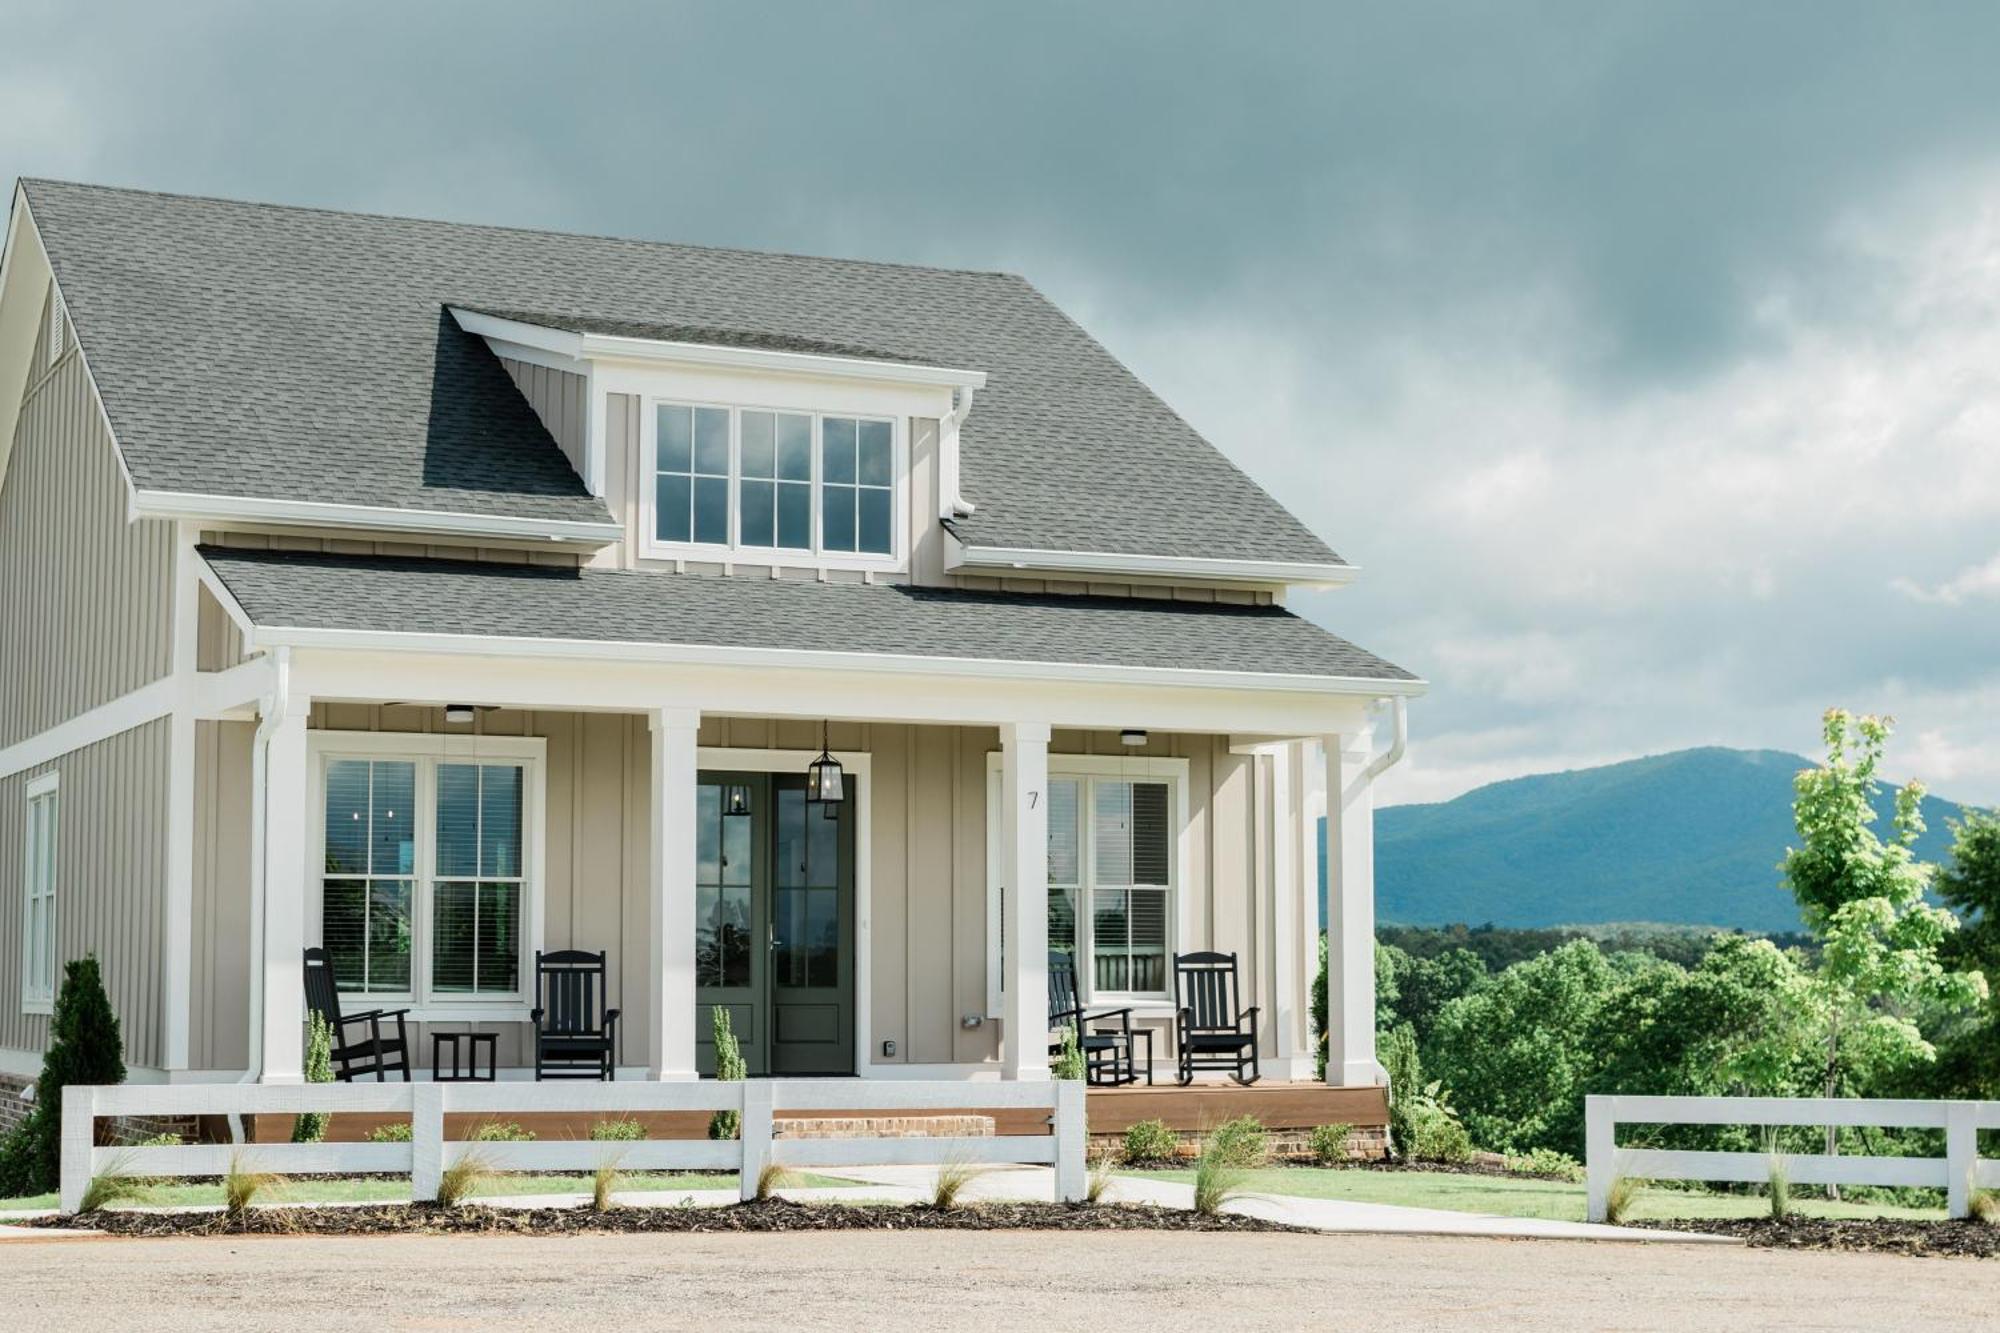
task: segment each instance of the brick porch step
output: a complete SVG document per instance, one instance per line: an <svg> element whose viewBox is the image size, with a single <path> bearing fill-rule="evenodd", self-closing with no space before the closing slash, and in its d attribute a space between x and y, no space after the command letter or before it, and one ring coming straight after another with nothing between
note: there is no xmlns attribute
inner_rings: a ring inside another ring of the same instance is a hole
<svg viewBox="0 0 2000 1333"><path fill-rule="evenodd" d="M991 1137L995 1135L995 1117L981 1115L773 1118L773 1137L803 1139L846 1138L877 1138L881 1139Z"/></svg>

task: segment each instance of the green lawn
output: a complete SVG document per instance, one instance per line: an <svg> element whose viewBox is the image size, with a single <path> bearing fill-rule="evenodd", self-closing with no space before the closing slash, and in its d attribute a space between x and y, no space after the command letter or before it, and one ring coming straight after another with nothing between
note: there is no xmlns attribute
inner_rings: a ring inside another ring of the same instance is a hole
<svg viewBox="0 0 2000 1333"><path fill-rule="evenodd" d="M1436 1172L1303 1168L1272 1168L1251 1172L1246 1185L1250 1192L1387 1204L1542 1219L1583 1221L1587 1200L1584 1185L1534 1179ZM1768 1208L1762 1197L1704 1193L1654 1188L1643 1190L1630 1216L1634 1220L1763 1216ZM1793 1190L1794 1211L1803 1216L1835 1218L1890 1217L1934 1220L1943 1218L1943 1209L1917 1209L1884 1204L1827 1201L1807 1196L1804 1186ZM1128 1172L1130 1175L1192 1183L1193 1171Z"/></svg>
<svg viewBox="0 0 2000 1333"><path fill-rule="evenodd" d="M411 1191L407 1179L322 1180L301 1177L264 1196L264 1201L295 1203L343 1203L407 1200ZM502 1175L474 1187L474 1196L515 1196L545 1194L591 1194L593 1178L581 1175ZM635 1192L715 1190L737 1190L739 1177L734 1173L715 1174L634 1172L623 1176L619 1190ZM223 1202L220 1181L155 1185L119 1202L123 1206L218 1206ZM0 1211L56 1208L59 1198L53 1193L0 1200ZM803 1173L794 1183L796 1187L851 1187L855 1181Z"/></svg>

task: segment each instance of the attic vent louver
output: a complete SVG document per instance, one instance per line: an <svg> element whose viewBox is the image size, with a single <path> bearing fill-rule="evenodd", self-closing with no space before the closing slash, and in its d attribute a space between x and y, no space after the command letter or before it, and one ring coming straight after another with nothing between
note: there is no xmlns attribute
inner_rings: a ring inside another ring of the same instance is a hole
<svg viewBox="0 0 2000 1333"><path fill-rule="evenodd" d="M49 320L46 340L48 349L47 364L52 368L63 354L64 331L66 325L63 302L59 292L55 290L52 283L48 306Z"/></svg>

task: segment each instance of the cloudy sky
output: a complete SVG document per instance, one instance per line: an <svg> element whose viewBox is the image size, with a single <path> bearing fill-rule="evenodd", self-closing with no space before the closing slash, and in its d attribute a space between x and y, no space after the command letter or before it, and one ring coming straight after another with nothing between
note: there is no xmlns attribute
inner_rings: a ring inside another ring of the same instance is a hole
<svg viewBox="0 0 2000 1333"><path fill-rule="evenodd" d="M275 201L1019 271L1065 306L1238 462L1365 570L1355 588L1297 599L1298 609L1431 679L1391 800L1436 800L1494 778L1703 743L1811 749L1827 704L1895 713L1894 767L1958 798L2000 803L2000 32L2000 5L1783 3L1422 6L1120 4L668 4L343 3L309 19L272 4L5 3L11 41L0 49L0 179L33 174Z"/></svg>

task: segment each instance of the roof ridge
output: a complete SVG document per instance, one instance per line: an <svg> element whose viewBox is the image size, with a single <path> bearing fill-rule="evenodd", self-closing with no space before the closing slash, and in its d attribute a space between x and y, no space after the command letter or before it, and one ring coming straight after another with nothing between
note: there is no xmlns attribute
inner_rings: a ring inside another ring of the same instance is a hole
<svg viewBox="0 0 2000 1333"><path fill-rule="evenodd" d="M94 192L144 196L253 209L405 223L479 231L602 242L640 247L736 255L883 270L896 270L962 277L998 278L1031 286L1022 275L1006 270L958 267L814 254L804 252L655 239L552 228L462 221L404 213L378 212L144 188L22 175L16 178L17 188L37 185Z"/></svg>

